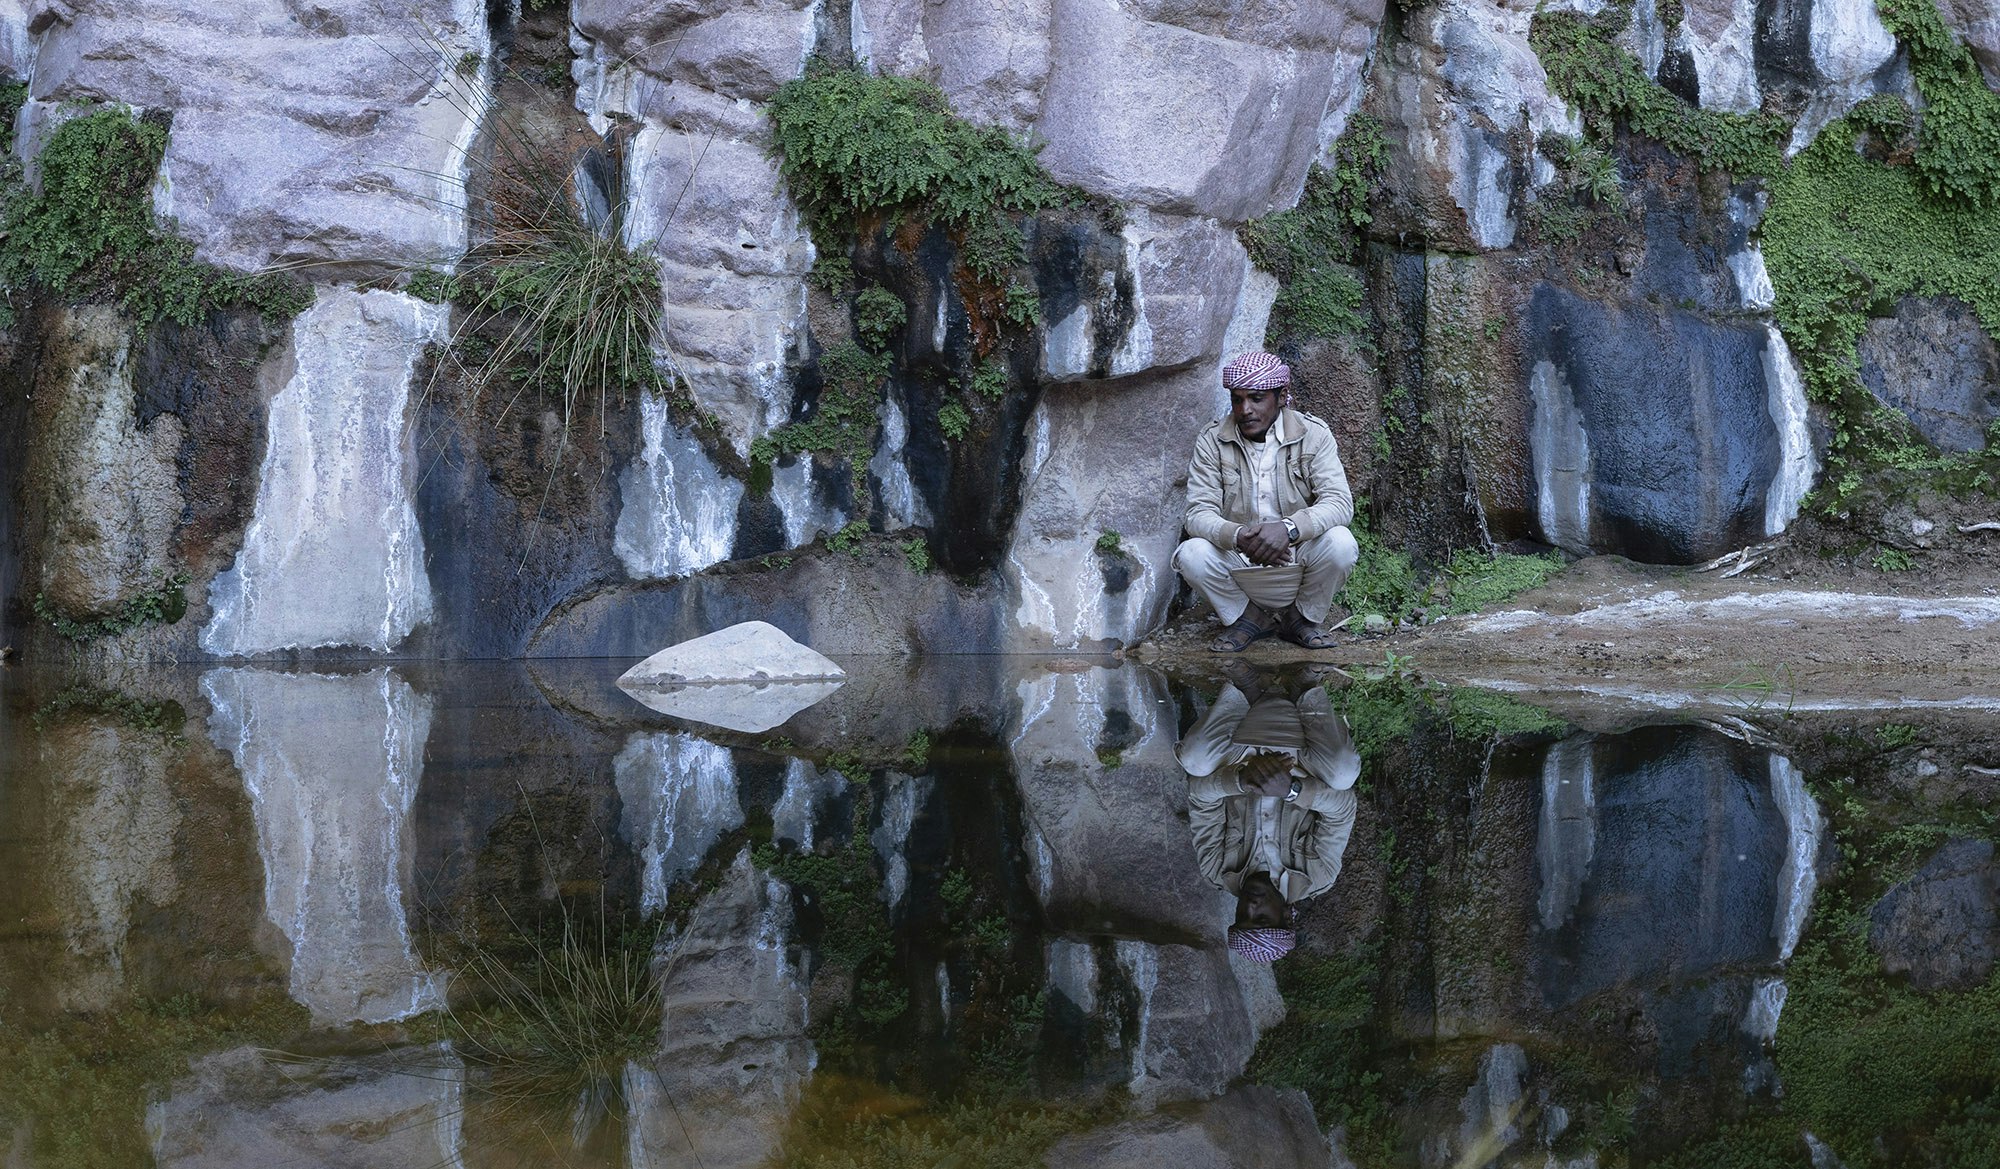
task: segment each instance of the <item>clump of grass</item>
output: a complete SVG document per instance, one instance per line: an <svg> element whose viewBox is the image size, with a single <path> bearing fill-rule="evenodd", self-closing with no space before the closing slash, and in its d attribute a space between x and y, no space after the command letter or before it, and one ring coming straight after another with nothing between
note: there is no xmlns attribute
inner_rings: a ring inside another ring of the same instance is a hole
<svg viewBox="0 0 2000 1169"><path fill-rule="evenodd" d="M1111 555L1117 555L1123 553L1122 536L1117 530L1106 529L1101 531L1095 542L1096 551Z"/></svg>
<svg viewBox="0 0 2000 1169"><path fill-rule="evenodd" d="M627 1063L649 1057L658 1047L662 1014L662 968L655 958L662 927L657 923L624 927L601 912L594 922L564 907L551 935L522 928L506 946L472 946L458 968L466 1003L452 1007L445 1024L460 1055L488 1073L490 1090L500 1097L524 1100L614 1099Z"/></svg>

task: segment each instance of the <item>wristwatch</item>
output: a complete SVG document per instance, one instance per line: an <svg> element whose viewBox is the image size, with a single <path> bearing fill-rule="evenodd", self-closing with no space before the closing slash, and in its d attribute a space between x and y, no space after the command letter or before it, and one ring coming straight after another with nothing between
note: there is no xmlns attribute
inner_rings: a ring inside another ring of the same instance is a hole
<svg viewBox="0 0 2000 1169"><path fill-rule="evenodd" d="M1288 545L1297 546L1300 542L1300 534L1296 523L1288 517L1281 519L1288 535Z"/></svg>
<svg viewBox="0 0 2000 1169"><path fill-rule="evenodd" d="M1283 801L1288 803L1296 801L1302 789L1302 781L1297 778L1293 778L1290 784L1287 794L1283 797Z"/></svg>

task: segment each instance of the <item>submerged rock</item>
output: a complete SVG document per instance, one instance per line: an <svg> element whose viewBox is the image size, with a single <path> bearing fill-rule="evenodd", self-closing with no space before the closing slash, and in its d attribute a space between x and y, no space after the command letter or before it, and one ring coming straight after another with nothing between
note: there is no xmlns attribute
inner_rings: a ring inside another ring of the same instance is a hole
<svg viewBox="0 0 2000 1169"><path fill-rule="evenodd" d="M1245 1085L1192 1109L1146 1114L1061 1140L1049 1152L1045 1164L1080 1169L1128 1169L1164 1165L1259 1169L1328 1164L1331 1154L1303 1091Z"/></svg>
<svg viewBox="0 0 2000 1169"><path fill-rule="evenodd" d="M836 662L793 640L777 627L762 621L747 621L661 650L625 672L618 681L622 687L721 682L811 681L843 678L846 674Z"/></svg>
<svg viewBox="0 0 2000 1169"><path fill-rule="evenodd" d="M1983 983L1992 970L2000 944L2000 869L1991 840L1959 839L1944 844L1914 876L1892 888L1871 911L1870 945L1882 956L1885 971L1908 975L1911 985L1920 990L1960 989Z"/></svg>

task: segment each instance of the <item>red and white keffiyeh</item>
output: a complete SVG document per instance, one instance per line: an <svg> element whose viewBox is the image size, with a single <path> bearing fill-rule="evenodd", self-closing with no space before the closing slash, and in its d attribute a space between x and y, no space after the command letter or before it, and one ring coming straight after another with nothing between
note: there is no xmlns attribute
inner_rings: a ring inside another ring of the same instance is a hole
<svg viewBox="0 0 2000 1169"><path fill-rule="evenodd" d="M1277 389L1288 385L1291 379L1291 372L1288 366L1276 356L1266 352L1252 352L1239 355L1222 369L1222 383L1226 389Z"/></svg>
<svg viewBox="0 0 2000 1169"><path fill-rule="evenodd" d="M1228 930L1228 948L1254 961L1273 962L1291 952L1296 943L1296 932L1290 928L1234 926Z"/></svg>

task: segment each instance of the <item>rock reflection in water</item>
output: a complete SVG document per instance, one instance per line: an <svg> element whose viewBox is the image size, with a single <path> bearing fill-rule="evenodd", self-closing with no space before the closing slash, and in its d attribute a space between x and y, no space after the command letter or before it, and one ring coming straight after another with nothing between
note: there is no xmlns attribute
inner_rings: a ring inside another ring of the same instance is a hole
<svg viewBox="0 0 2000 1169"><path fill-rule="evenodd" d="M254 1048L237 1048L198 1059L170 1097L148 1109L147 1124L158 1169L303 1165L361 1169L395 1166L464 1169L464 1068L447 1044L366 1056L313 1059L288 1058Z"/></svg>
<svg viewBox="0 0 2000 1169"><path fill-rule="evenodd" d="M1830 830L1787 756L1691 726L1571 730L1543 717L1460 725L1454 697L1390 681L1344 689L1244 671L1181 681L1132 665L1069 661L910 667L900 680L864 676L767 735L684 729L614 690L503 667L466 682L412 668L328 676L226 668L202 675L213 770L237 767L263 868L264 911L285 935L291 991L319 1025L301 1048L351 1050L342 1027L437 1005L444 970L460 1015L449 1054L421 1041L431 1023L370 1031L405 1047L392 1057L293 1065L225 1041L157 1091L151 1141L162 1163L744 1166L896 1148L1056 1165L1339 1162L1328 1129L1360 1164L1572 1164L1607 1151L1613 1100L1698 1118L1776 1104L1788 957L1802 948ZM547 925L581 907L657 974L656 1001L589 1079L523 1102L475 1043L483 948L532 981ZM61 866L83 893L51 906L110 983L141 891L159 890L154 915L189 912L188 869L161 870L183 765L94 714L51 723L63 759L117 781L125 801L82 803L113 829L65 830ZM1265 929L1296 928L1297 949L1272 963L1229 949L1247 878L1260 871L1280 898ZM241 918L254 925L256 866L244 856ZM71 1007L108 994L73 979Z"/></svg>
<svg viewBox="0 0 2000 1169"><path fill-rule="evenodd" d="M431 715L431 701L386 668L344 676L280 673L246 667L212 670L202 677L201 688L213 708L208 727L215 744L232 755L250 794L264 866L267 915L291 943L291 993L320 1023L379 1022L400 1019L443 1005L438 980L419 963L411 944L404 898L412 863L406 825L423 769L423 752Z"/></svg>

